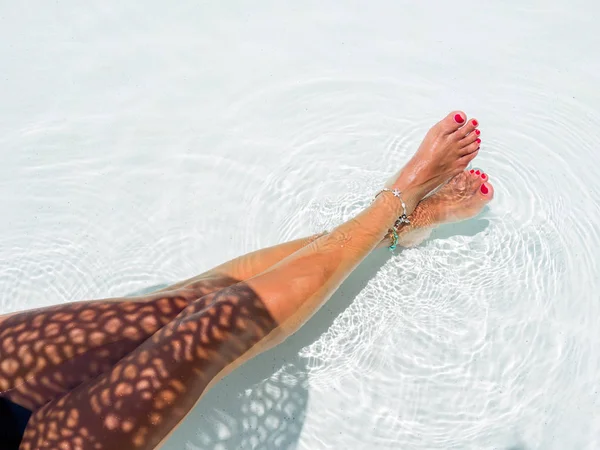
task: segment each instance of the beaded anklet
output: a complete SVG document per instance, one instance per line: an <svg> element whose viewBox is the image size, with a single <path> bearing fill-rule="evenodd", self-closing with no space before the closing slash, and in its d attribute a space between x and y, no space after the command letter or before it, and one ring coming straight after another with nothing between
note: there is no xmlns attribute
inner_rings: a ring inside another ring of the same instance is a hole
<svg viewBox="0 0 600 450"><path fill-rule="evenodd" d="M389 251L393 251L396 249L399 239L398 230L402 224L411 224L406 213L406 206L401 196L402 194L400 190L396 189L393 190L388 188L384 188L375 195L375 199L384 192L389 192L393 194L397 198L400 200L403 211L403 214L397 219L392 228L390 228L389 233L391 233L392 245L388 247Z"/></svg>

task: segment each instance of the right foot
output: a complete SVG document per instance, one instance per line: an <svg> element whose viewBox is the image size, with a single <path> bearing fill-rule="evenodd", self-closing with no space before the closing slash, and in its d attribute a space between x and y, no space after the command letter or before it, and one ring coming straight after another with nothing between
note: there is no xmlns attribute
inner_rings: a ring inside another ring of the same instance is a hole
<svg viewBox="0 0 600 450"><path fill-rule="evenodd" d="M399 245L403 247L411 247L419 244L429 236L432 229L442 224L466 220L476 216L493 197L494 191L489 181L489 176L476 168L469 171L463 171L433 195L420 202L410 218L411 223L399 230ZM383 245L390 246L387 240Z"/></svg>
<svg viewBox="0 0 600 450"><path fill-rule="evenodd" d="M434 189L460 173L477 155L481 141L479 137L478 122L474 119L467 121L466 114L460 111L454 111L430 129L414 156L392 181L386 185L392 189L396 188L406 192L407 196L406 200L409 215L420 200Z"/></svg>
<svg viewBox="0 0 600 450"><path fill-rule="evenodd" d="M464 171L455 177L432 196L427 198L419 204L415 219L422 226L437 226L442 224L467 220L478 214L488 202L492 200L494 191L487 174L477 169L472 169L468 171Z"/></svg>

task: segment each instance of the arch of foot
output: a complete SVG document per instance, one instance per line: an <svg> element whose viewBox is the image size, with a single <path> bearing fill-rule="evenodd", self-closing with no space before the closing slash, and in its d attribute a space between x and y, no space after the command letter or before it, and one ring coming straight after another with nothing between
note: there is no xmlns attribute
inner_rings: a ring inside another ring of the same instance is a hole
<svg viewBox="0 0 600 450"><path fill-rule="evenodd" d="M197 301L199 307L207 307L206 295L238 282L231 278L220 276L196 282L176 291L119 301L107 300L74 303L14 314L0 323L0 395L33 410L64 394L80 384L107 371L118 361L179 314L184 308Z"/></svg>
<svg viewBox="0 0 600 450"><path fill-rule="evenodd" d="M22 446L23 450L32 450L41 447L76 450L120 448L154 448L173 426L179 422L195 403L211 380L225 367L244 353L275 328L276 324L260 299L249 287L242 283L209 295L205 305L191 304L178 318L162 328L133 352L93 382L84 384L33 416L27 428Z"/></svg>

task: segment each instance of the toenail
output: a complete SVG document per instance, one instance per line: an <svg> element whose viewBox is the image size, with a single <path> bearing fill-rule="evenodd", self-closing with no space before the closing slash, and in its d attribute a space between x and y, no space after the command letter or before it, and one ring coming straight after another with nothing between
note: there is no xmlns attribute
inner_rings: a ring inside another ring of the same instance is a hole
<svg viewBox="0 0 600 450"><path fill-rule="evenodd" d="M481 139L477 138L476 141L477 143L481 143Z"/></svg>
<svg viewBox="0 0 600 450"><path fill-rule="evenodd" d="M458 123L460 124L464 122L464 118L459 114L457 114L454 116L454 120Z"/></svg>
<svg viewBox="0 0 600 450"><path fill-rule="evenodd" d="M478 175L481 173L478 169L475 173Z"/></svg>
<svg viewBox="0 0 600 450"><path fill-rule="evenodd" d="M473 169L469 171L471 172L470 173L472 174L476 171Z"/></svg>
<svg viewBox="0 0 600 450"><path fill-rule="evenodd" d="M478 124L477 120L473 119L472 122L473 126L476 126L474 127L478 126Z"/></svg>
<svg viewBox="0 0 600 450"><path fill-rule="evenodd" d="M486 176L483 172L481 175L482 180L483 179L487 178L486 177Z"/></svg>
<svg viewBox="0 0 600 450"><path fill-rule="evenodd" d="M477 129L476 128L475 133L476 135L480 135L481 131Z"/></svg>
<svg viewBox="0 0 600 450"><path fill-rule="evenodd" d="M485 184L482 184L480 189L481 191L484 195L488 194L489 191Z"/></svg>

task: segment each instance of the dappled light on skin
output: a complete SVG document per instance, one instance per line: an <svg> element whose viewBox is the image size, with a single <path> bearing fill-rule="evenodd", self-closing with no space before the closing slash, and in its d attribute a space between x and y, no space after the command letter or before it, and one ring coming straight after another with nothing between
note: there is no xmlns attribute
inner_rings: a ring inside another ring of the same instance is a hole
<svg viewBox="0 0 600 450"><path fill-rule="evenodd" d="M60 397L82 383L90 380L107 371L117 362L178 315L185 308L195 301L207 305L207 294L237 283L235 279L222 276L216 276L197 281L174 291L167 291L138 298L72 303L14 314L0 322L0 395L31 410L35 410L49 402Z"/></svg>
<svg viewBox="0 0 600 450"><path fill-rule="evenodd" d="M85 383L42 408L33 415L26 429L21 450L31 450L42 448L79 450L124 448L153 449L189 411L214 377L228 365L246 352L275 328L276 324L260 298L243 282L211 294L191 303L176 319L171 321L110 369L95 379Z"/></svg>

